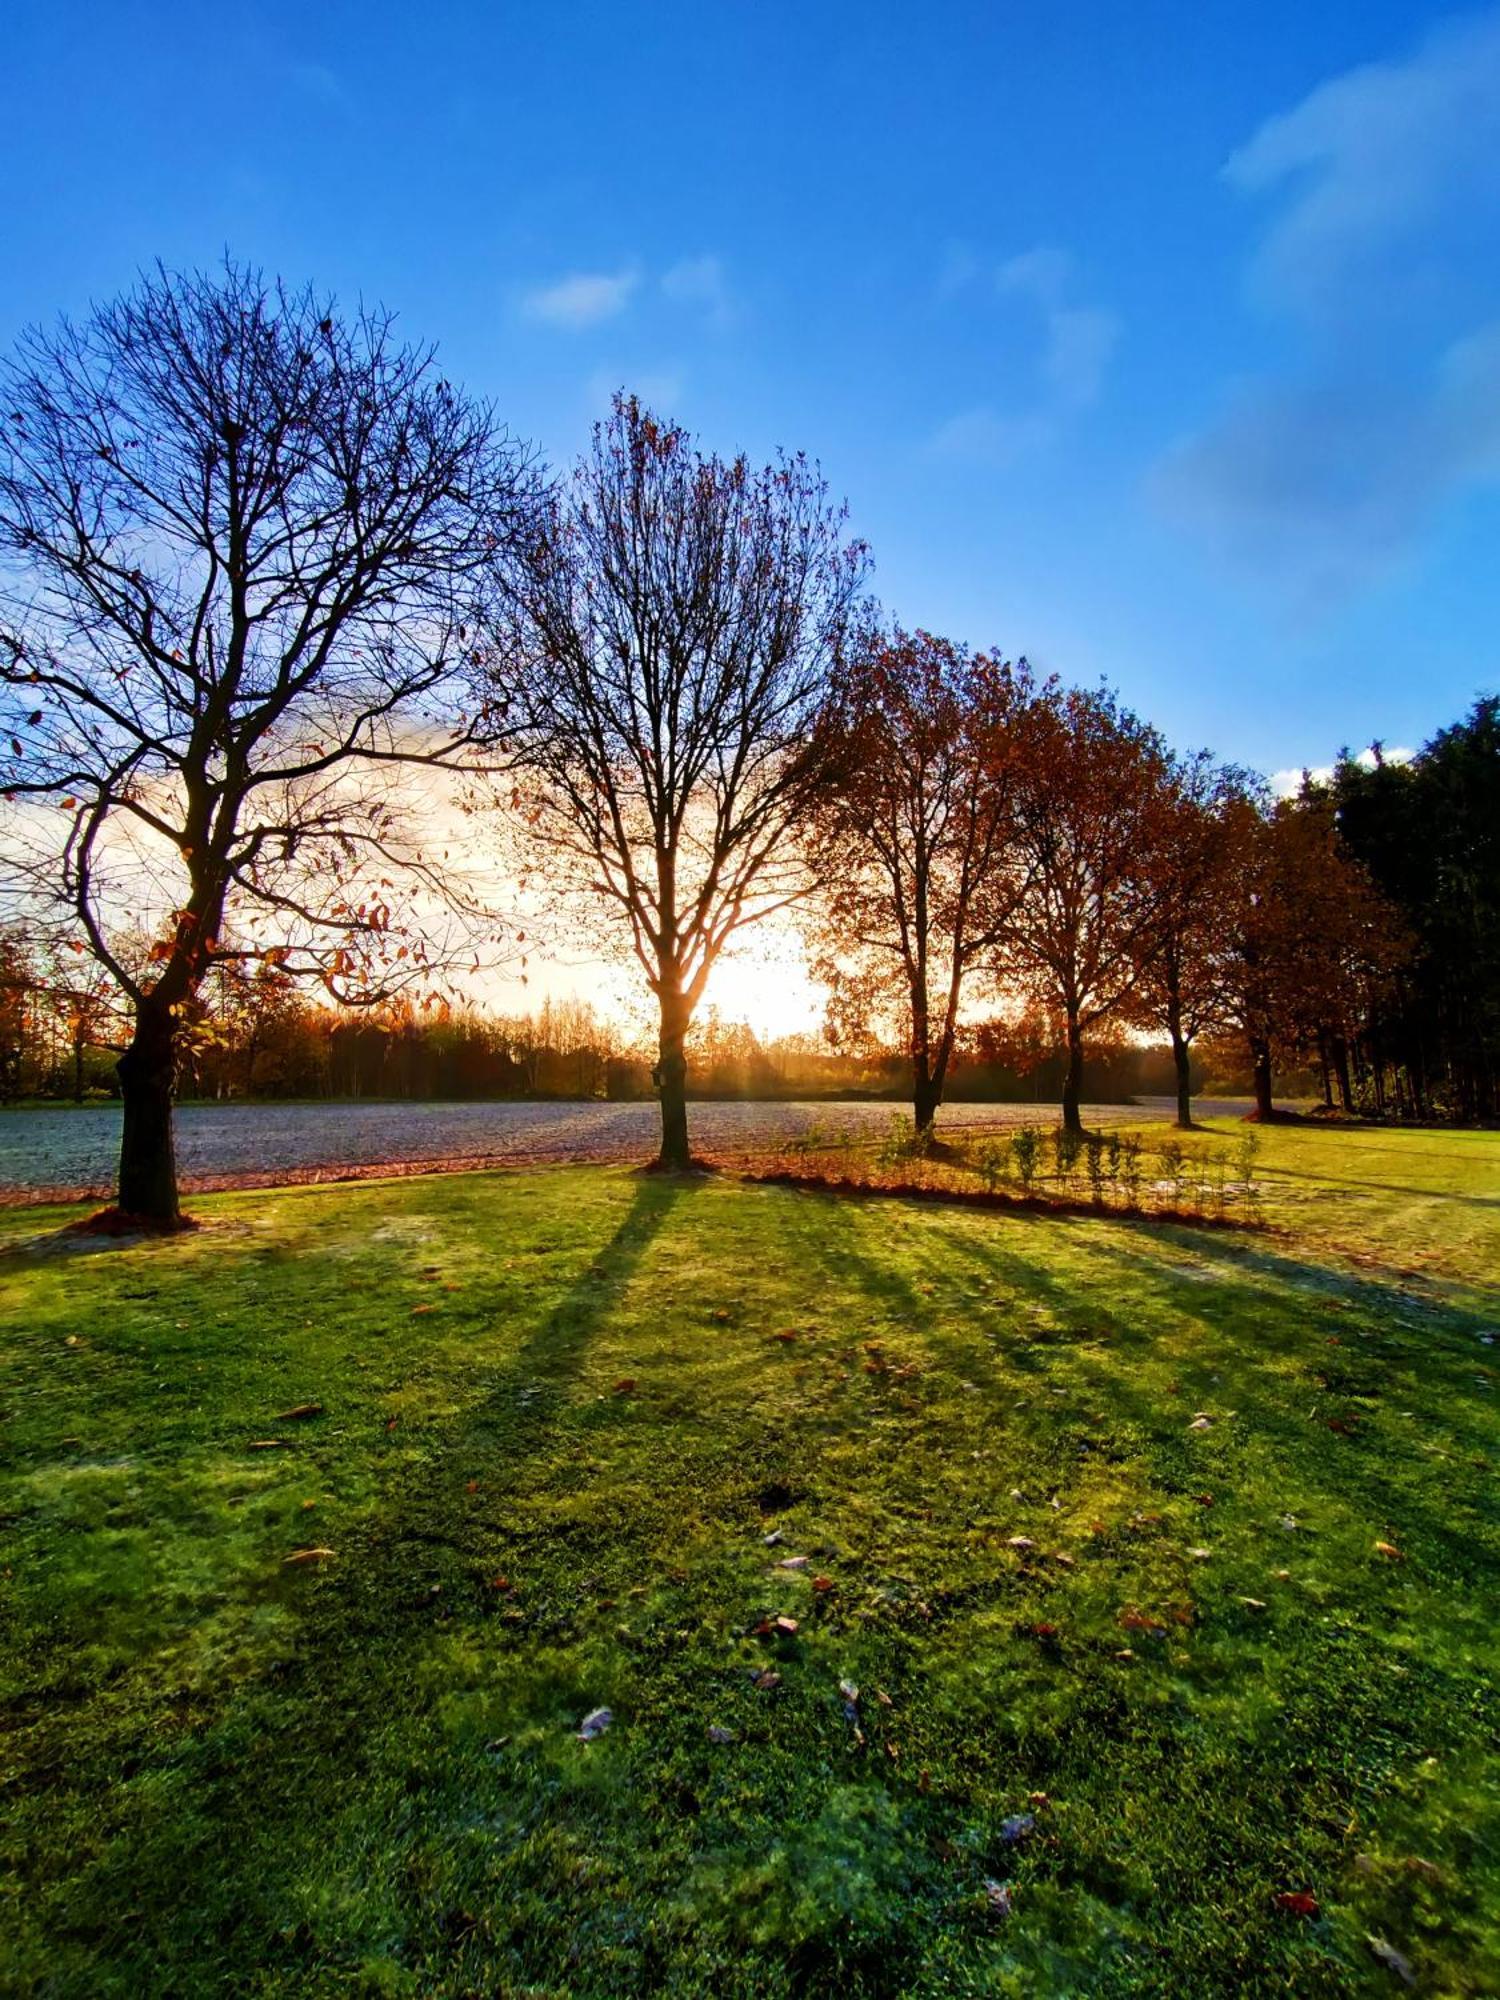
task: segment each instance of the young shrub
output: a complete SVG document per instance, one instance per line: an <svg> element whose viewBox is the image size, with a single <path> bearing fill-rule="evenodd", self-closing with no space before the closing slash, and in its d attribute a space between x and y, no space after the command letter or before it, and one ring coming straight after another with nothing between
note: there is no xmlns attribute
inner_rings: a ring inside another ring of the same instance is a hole
<svg viewBox="0 0 1500 2000"><path fill-rule="evenodd" d="M1170 1183L1171 1191L1171 1206L1179 1208L1183 1205L1187 1166L1185 1149L1180 1142L1174 1139L1162 1141L1156 1152L1160 1179Z"/></svg>
<svg viewBox="0 0 1500 2000"><path fill-rule="evenodd" d="M1230 1156L1228 1148L1220 1146L1213 1149L1208 1162L1209 1183L1212 1200L1212 1213L1216 1219L1222 1219L1227 1211Z"/></svg>
<svg viewBox="0 0 1500 2000"><path fill-rule="evenodd" d="M890 1119L886 1134L876 1150L875 1158L878 1165L887 1169L899 1166L926 1155L928 1148L925 1135L916 1131L912 1119L905 1114L897 1113Z"/></svg>
<svg viewBox="0 0 1500 2000"><path fill-rule="evenodd" d="M1260 1145L1258 1134L1248 1129L1240 1135L1235 1152L1235 1174L1240 1199L1248 1219L1259 1222L1262 1218L1261 1189L1255 1175L1255 1167Z"/></svg>
<svg viewBox="0 0 1500 2000"><path fill-rule="evenodd" d="M1011 1146L1016 1170L1023 1194L1032 1194L1039 1168L1042 1149L1042 1136L1033 1126L1022 1126L1017 1131Z"/></svg>
<svg viewBox="0 0 1500 2000"><path fill-rule="evenodd" d="M976 1147L973 1156L973 1166L986 1191L993 1194L1010 1178L1012 1141L1008 1138L982 1140Z"/></svg>
<svg viewBox="0 0 1500 2000"><path fill-rule="evenodd" d="M1138 1135L1130 1134L1119 1140L1119 1168L1126 1209L1132 1212L1139 1212L1143 1167L1143 1145Z"/></svg>
<svg viewBox="0 0 1500 2000"><path fill-rule="evenodd" d="M1104 1206L1105 1136L1093 1130L1085 1135L1085 1166L1089 1184L1091 1204L1097 1209Z"/></svg>
<svg viewBox="0 0 1500 2000"><path fill-rule="evenodd" d="M1073 1132L1064 1127L1058 1127L1053 1134L1053 1144L1056 1176L1060 1184L1070 1190L1083 1142L1082 1134Z"/></svg>

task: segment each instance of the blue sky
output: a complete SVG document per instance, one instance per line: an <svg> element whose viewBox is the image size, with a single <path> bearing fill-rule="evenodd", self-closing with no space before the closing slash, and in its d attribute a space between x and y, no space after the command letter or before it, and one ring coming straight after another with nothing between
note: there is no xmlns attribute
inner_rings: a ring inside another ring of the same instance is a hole
<svg viewBox="0 0 1500 2000"><path fill-rule="evenodd" d="M634 386L720 449L799 447L818 457L874 551L879 595L902 620L1017 653L1077 681L1106 677L1175 739L1272 770L1325 761L1341 742L1415 744L1500 681L1500 7L1457 15L1388 0L971 5L583 4L74 5L10 0L3 33L5 254L0 264L0 337L123 288L142 262L210 263L222 252L388 304L555 462L572 457L616 384Z"/></svg>

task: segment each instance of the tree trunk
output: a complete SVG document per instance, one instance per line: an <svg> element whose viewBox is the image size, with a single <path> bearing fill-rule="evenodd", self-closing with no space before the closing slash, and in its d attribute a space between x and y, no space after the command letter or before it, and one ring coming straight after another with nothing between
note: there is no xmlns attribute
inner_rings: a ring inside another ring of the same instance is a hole
<svg viewBox="0 0 1500 2000"><path fill-rule="evenodd" d="M1081 1135L1083 1131L1080 1108L1081 1100L1084 1052L1081 1027L1076 1017L1070 1014L1067 1029L1067 1064L1062 1095L1063 1126L1066 1132Z"/></svg>
<svg viewBox="0 0 1500 2000"><path fill-rule="evenodd" d="M685 1172L691 1165L687 1124L685 1039L688 1026L688 1014L677 995L662 997L658 1065L656 1076L660 1099L662 1134L658 1164L664 1171Z"/></svg>
<svg viewBox="0 0 1500 2000"><path fill-rule="evenodd" d="M1184 1130L1193 1129L1190 1045L1182 1035L1179 1026L1174 1023L1171 1030L1172 1047L1176 1081L1177 1127Z"/></svg>
<svg viewBox="0 0 1500 2000"><path fill-rule="evenodd" d="M1274 1116L1271 1055L1269 1042L1260 1038L1252 1038L1250 1044L1253 1067L1254 1090L1257 1116L1263 1121L1270 1121Z"/></svg>
<svg viewBox="0 0 1500 2000"><path fill-rule="evenodd" d="M919 1138L930 1134L942 1099L942 1084L918 1072L914 1079L913 1102L915 1132Z"/></svg>
<svg viewBox="0 0 1500 2000"><path fill-rule="evenodd" d="M120 1211L169 1229L180 1222L172 1116L172 1099L176 1062L176 1027L170 1012L147 1001L138 1006L133 1039L117 1065L123 1112L117 1203Z"/></svg>
<svg viewBox="0 0 1500 2000"><path fill-rule="evenodd" d="M1350 1068L1348 1042L1340 1036L1333 1044L1332 1056L1334 1073L1338 1084L1341 1106L1345 1113L1353 1113L1354 1105Z"/></svg>

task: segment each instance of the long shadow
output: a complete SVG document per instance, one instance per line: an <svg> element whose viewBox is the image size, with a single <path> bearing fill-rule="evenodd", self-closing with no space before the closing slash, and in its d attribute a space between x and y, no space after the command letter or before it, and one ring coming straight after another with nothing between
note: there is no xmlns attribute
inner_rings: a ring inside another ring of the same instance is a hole
<svg viewBox="0 0 1500 2000"><path fill-rule="evenodd" d="M1025 1254L1013 1231L945 1230L943 1258L932 1269L960 1282L966 1273L983 1272L1043 1308L1049 1323L1007 1343L1003 1366L1016 1377L1045 1381L1066 1350L1073 1393L1155 1443L1145 1447L1155 1478L1172 1490L1202 1483L1185 1440L1186 1413L1138 1386L1129 1351L1162 1336L1175 1340L1191 1330L1206 1343L1200 1360L1224 1371L1226 1402L1252 1386L1252 1378L1288 1359L1312 1369L1324 1350L1309 1343L1308 1304L1333 1299L1377 1323L1379 1347L1345 1336L1347 1362L1369 1376L1382 1410L1400 1391L1391 1372L1420 1366L1428 1389L1438 1388L1448 1409L1447 1443L1460 1463L1492 1429L1489 1403L1474 1379L1473 1335L1490 1324L1482 1315L1445 1303L1415 1300L1389 1283L1336 1271L1246 1242L1182 1228L1112 1219L1111 1231L1074 1235L1081 1225L1037 1220L1020 1228L1067 1229L1087 1263L1067 1277ZM1399 1484L1400 1458L1327 1434L1277 1382L1255 1394L1254 1433L1279 1454L1292 1481L1324 1480L1377 1521L1397 1515L1438 1561L1460 1575L1470 1555L1469 1530L1445 1493L1419 1496ZM929 1350L956 1371L982 1380L994 1358L989 1341L946 1322L947 1315L830 1218L830 1227L808 1240L831 1277L914 1319ZM1098 1352L1079 1347L1076 1335L1090 1329L1108 1332L1108 1345ZM1128 1288L1108 1284L1110 1270L1130 1272ZM1323 1397L1335 1415L1348 1396L1337 1391ZM1108 1435L1101 1432L1093 1448L1108 1448Z"/></svg>
<svg viewBox="0 0 1500 2000"><path fill-rule="evenodd" d="M274 1847L277 1821L299 1819L298 1783L322 1783L335 1768L342 1782L327 1804L334 1813L356 1804L365 1775L378 1767L393 1702L421 1713L430 1703L421 1668L440 1627L461 1635L483 1630L495 1647L507 1644L509 1598L493 1586L494 1565L526 1541L510 1501L533 1467L555 1475L555 1434L566 1422L574 1387L592 1347L680 1202L697 1190L693 1178L651 1177L638 1181L624 1219L541 1321L496 1365L478 1398L444 1422L423 1457L393 1466L369 1512L340 1532L338 1566L320 1588L268 1586L298 1627L294 1646L280 1660L225 1686L222 1705L195 1714L189 1738L167 1731L121 1747L131 1763L198 1763L194 1824L256 1825ZM281 1752L283 1782L266 1794L256 1758L226 1758L217 1737L235 1714L263 1717L267 1703L299 1720ZM288 1977L302 1972L308 1939L277 1930L281 1915L255 1869L243 1868L235 1926L258 1951L279 1935L278 1953ZM133 1842L114 1842L78 1880L83 1905L121 1909L143 1898L134 1874L146 1865ZM193 1958L191 1892L196 1851L181 1856L185 1896L176 1949ZM561 1623L560 1610L528 1603L528 1634ZM542 1523L534 1532L565 1538L570 1528Z"/></svg>
<svg viewBox="0 0 1500 2000"><path fill-rule="evenodd" d="M1265 1178L1309 1181L1331 1186L1368 1189L1378 1193L1400 1194L1422 1199L1485 1207L1500 1207L1500 1196L1473 1195L1387 1182L1374 1182L1340 1174L1326 1174L1278 1162L1274 1167L1265 1169Z"/></svg>

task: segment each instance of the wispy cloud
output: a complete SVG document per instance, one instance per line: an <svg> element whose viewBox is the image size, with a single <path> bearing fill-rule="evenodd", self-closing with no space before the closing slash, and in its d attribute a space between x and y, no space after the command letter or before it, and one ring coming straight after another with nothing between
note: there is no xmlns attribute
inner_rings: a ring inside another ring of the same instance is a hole
<svg viewBox="0 0 1500 2000"><path fill-rule="evenodd" d="M1053 419L1037 411L1005 416L988 405L977 405L948 418L931 437L928 450L936 456L998 467L1008 466L1050 442L1057 430Z"/></svg>
<svg viewBox="0 0 1500 2000"><path fill-rule="evenodd" d="M1500 273L1495 256L1495 216L1500 213L1500 150L1494 146L1495 105L1500 102L1500 11L1440 31L1405 61L1369 64L1323 84L1290 110L1266 121L1225 166L1228 183L1243 195L1278 202L1250 259L1246 277L1254 301L1286 319L1304 338L1296 367L1236 385L1218 417L1165 455L1149 482L1158 502L1295 613L1318 615L1396 574L1417 557L1444 504L1456 493L1500 477Z"/></svg>
<svg viewBox="0 0 1500 2000"><path fill-rule="evenodd" d="M1035 366L1035 390L1030 401L1017 406L977 405L947 420L930 440L930 449L939 455L1003 465L1052 443L1067 421L1098 401L1121 329L1118 317L1103 308L1075 303L1075 269L1069 253L1052 246L1038 246L1010 258L990 273L995 293L1003 300L1018 301L1034 315L1039 342ZM962 246L949 246L939 282L939 295L948 298L969 290L984 276L984 267Z"/></svg>
<svg viewBox="0 0 1500 2000"><path fill-rule="evenodd" d="M640 272L632 267L613 273L577 272L523 294L520 310L527 319L563 329L584 329L615 318L623 312L640 285Z"/></svg>
<svg viewBox="0 0 1500 2000"><path fill-rule="evenodd" d="M322 64L302 62L292 65L288 73L293 87L325 108L347 113L355 110L355 100L351 91L337 72Z"/></svg>
<svg viewBox="0 0 1500 2000"><path fill-rule="evenodd" d="M1410 561L1445 500L1457 489L1500 476L1500 328L1500 321L1452 344L1415 384L1323 376L1308 382L1263 382L1243 389L1218 421L1165 456L1153 473L1152 491L1169 513L1195 528L1226 560L1269 580L1290 609L1314 616L1389 578Z"/></svg>
<svg viewBox="0 0 1500 2000"><path fill-rule="evenodd" d="M1250 269L1255 295L1274 306L1346 320L1351 310L1379 309L1387 280L1401 272L1405 280L1388 294L1390 310L1410 313L1418 280L1451 279L1476 250L1493 259L1496 201L1500 194L1500 151L1495 142L1500 86L1500 13L1492 11L1440 29L1407 59L1364 65L1322 84L1289 111L1269 118L1226 163L1224 177L1240 193L1253 197L1284 196L1284 206L1266 231Z"/></svg>
<svg viewBox="0 0 1500 2000"><path fill-rule="evenodd" d="M666 271L661 280L661 291L670 302L698 312L711 327L720 328L728 326L735 316L734 301L723 261L717 255L705 254L680 260Z"/></svg>
<svg viewBox="0 0 1500 2000"><path fill-rule="evenodd" d="M1000 293L1029 299L1041 315L1044 342L1040 372L1055 404L1065 410L1081 410L1096 401L1121 330L1117 316L1101 308L1071 305L1066 302L1072 279L1072 259L1056 248L1040 247L1008 260L995 274Z"/></svg>

